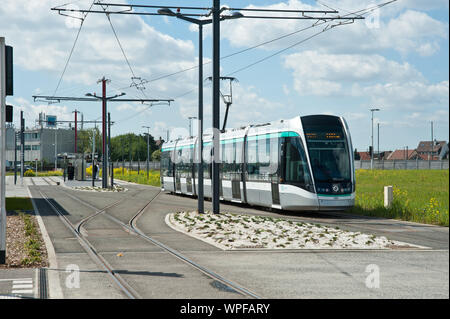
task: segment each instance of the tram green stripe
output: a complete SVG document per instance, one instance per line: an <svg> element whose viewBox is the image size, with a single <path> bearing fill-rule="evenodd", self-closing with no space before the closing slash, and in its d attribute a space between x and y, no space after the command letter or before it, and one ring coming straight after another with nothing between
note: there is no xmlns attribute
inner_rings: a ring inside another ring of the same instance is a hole
<svg viewBox="0 0 450 319"><path fill-rule="evenodd" d="M349 194L340 194L332 195L322 194L318 194L318 197L350 197L353 195Z"/></svg>

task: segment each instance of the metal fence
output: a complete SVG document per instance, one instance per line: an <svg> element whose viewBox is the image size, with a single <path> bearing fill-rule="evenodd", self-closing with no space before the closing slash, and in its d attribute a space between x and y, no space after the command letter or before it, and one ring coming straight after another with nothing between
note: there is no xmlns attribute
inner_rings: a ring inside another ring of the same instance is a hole
<svg viewBox="0 0 450 319"><path fill-rule="evenodd" d="M114 168L121 168L123 167L127 169L136 171L141 170L146 170L147 161L131 161L133 162L125 161L115 161L114 164ZM149 169L152 170L159 170L160 168L160 162L155 162L151 161L153 162L149 162Z"/></svg>
<svg viewBox="0 0 450 319"><path fill-rule="evenodd" d="M422 160L385 160L373 160L373 169L388 170L399 169L403 170L408 169L408 170L421 169L429 169L438 170L449 169L449 161L447 160L430 161ZM355 169L371 169L371 160L355 160Z"/></svg>

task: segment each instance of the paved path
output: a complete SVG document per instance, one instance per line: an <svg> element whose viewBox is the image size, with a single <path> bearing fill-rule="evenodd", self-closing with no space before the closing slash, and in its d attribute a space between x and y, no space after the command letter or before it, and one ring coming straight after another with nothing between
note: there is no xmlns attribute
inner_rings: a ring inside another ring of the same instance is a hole
<svg viewBox="0 0 450 319"><path fill-rule="evenodd" d="M169 254L153 244L138 237L108 218L106 214L126 223L152 198L157 195L137 221L137 226L143 233L183 254L197 263L265 298L449 298L449 277L448 228L382 219L333 214L305 213L282 215L288 219L338 226L343 229L367 232L393 239L430 247L424 250L370 251L320 250L224 251L173 230L164 223L166 213L196 208L196 201L190 198L160 193L158 188L127 184L129 191L124 193L96 193L71 190L60 186L29 186L44 222L55 251L56 263L48 271L50 280L52 272L60 283L50 282L50 288L59 286L65 298L126 298L97 263L92 260L73 235L39 195L39 189L57 204L72 224L76 224L96 212L91 207L81 204L73 197L79 198L100 209L122 198L128 199L124 202L91 219L82 228L82 232L97 251L122 278L143 298L245 298L233 289L209 277ZM241 213L280 216L275 213L250 207L222 204L222 210ZM70 285L74 267L79 269L80 287ZM380 281L371 280L378 272ZM205 202L206 209L211 209L211 202Z"/></svg>
<svg viewBox="0 0 450 319"><path fill-rule="evenodd" d="M58 181L59 183L63 184L63 178L57 176L49 177L24 177L22 180L19 175L16 181L16 184L14 184L14 176L6 176L6 181L5 179L6 187L5 197L29 197L28 188L29 186L40 185L56 185Z"/></svg>

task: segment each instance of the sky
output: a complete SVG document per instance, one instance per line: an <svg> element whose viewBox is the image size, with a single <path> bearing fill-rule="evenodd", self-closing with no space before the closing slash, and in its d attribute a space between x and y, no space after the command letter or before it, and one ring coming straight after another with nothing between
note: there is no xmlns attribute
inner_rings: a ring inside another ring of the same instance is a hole
<svg viewBox="0 0 450 319"><path fill-rule="evenodd" d="M365 20L354 20L352 24L319 23L315 20L282 20L241 18L221 22L221 75L237 78L232 84L233 101L227 123L228 128L238 127L314 114L331 114L345 117L349 125L354 147L363 152L371 145L371 108L380 108L374 115L374 143L377 148L377 124L380 124L380 150L415 149L421 140L430 140L432 121L435 139L449 141L449 9L447 0L399 0L370 13ZM59 15L54 7L88 10L94 1L84 0L66 3L71 0L3 0L0 9L0 34L14 49L14 96L7 97L7 103L14 106L14 124L19 124L20 109L24 111L27 126L33 127L40 112L58 116L58 120L73 120L73 110L81 111L85 120L99 120L101 116L101 102L65 102L52 104L32 99L33 95L84 97L86 93L102 94L98 80L104 77L111 80L107 85L107 96L125 93L127 98L174 99L170 106L165 103L147 104L110 102L107 106L114 124L111 130L112 136L128 133L144 134L148 125L153 136L165 138L168 130L171 138L188 134L189 118L198 115L198 29L196 25L168 16L112 15L89 13L82 21L76 13L70 13L71 17ZM261 1L229 0L220 3L229 8L257 8L311 10L336 10L343 16L387 1L361 0L265 0ZM185 1L158 1L116 0L111 3L148 4L154 5L212 7L212 0ZM211 76L212 43L211 26L204 26L204 78ZM212 88L209 80L204 81L204 129L212 126ZM229 82L222 81L221 94L229 95ZM221 123L224 117L225 104L221 102ZM249 11L240 11L247 16L256 14ZM193 12L182 9L181 13Z"/></svg>

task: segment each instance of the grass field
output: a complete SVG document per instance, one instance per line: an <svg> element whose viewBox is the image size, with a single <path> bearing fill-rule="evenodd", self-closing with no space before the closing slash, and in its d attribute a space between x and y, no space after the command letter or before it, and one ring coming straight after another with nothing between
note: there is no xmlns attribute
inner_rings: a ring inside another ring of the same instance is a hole
<svg viewBox="0 0 450 319"><path fill-rule="evenodd" d="M63 170L59 170L55 171L38 171L38 177L58 176L63 176ZM24 176L27 177L35 177L36 175L36 173L35 172L31 170L28 170L24 172ZM9 171L4 175L9 176L14 176L14 172ZM17 176L21 177L20 176L20 169L17 173Z"/></svg>
<svg viewBox="0 0 450 319"><path fill-rule="evenodd" d="M30 198L14 197L7 197L9 198L5 198L5 202L6 208L7 211L20 210L33 210L33 208L32 203Z"/></svg>
<svg viewBox="0 0 450 319"><path fill-rule="evenodd" d="M138 175L138 171L131 171L125 168L122 172L122 168L114 168L114 178L126 181L145 185L149 185L159 187L160 185L160 170L149 170L149 177L147 180L147 174L145 170L141 170Z"/></svg>
<svg viewBox="0 0 450 319"><path fill-rule="evenodd" d="M356 170L356 196L355 207L349 211L356 214L391 218L423 223L440 225L445 226L449 226L449 170ZM392 185L394 190L394 201L392 207L388 209L384 208L384 186Z"/></svg>

